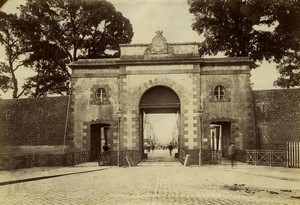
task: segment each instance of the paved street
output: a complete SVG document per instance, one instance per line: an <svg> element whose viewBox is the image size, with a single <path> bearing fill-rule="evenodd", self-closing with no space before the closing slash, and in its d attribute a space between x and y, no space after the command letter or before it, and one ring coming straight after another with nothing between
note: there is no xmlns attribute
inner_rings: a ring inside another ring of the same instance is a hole
<svg viewBox="0 0 300 205"><path fill-rule="evenodd" d="M146 152L148 157L147 162L153 163L152 162L172 162L178 161L178 160L174 158L175 153L179 152L177 148L172 150L172 151L170 156L170 151L168 149L162 150L164 149L158 149L152 150L149 152L145 151L145 154Z"/></svg>
<svg viewBox="0 0 300 205"><path fill-rule="evenodd" d="M124 205L131 204L143 204L147 205L154 204L231 204L300 204L300 169L294 169L253 166L250 165L240 164L233 168L228 165L219 165L191 166L185 167L176 161L160 162L145 162L136 167L127 168L111 167L97 167L95 163L76 167L51 169L51 175L55 174L55 170L60 170L59 175L65 171L67 175L24 182L0 186L0 204L93 204L120 204ZM0 172L0 175L11 173L12 176L23 173L23 177L34 173L35 178L41 169L46 172L44 168L34 168L34 172L22 170L11 172Z"/></svg>

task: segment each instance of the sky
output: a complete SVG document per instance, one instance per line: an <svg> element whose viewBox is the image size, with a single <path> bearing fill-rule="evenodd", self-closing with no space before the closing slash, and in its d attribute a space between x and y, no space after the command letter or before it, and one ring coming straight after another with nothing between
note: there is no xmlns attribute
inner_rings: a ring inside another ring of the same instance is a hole
<svg viewBox="0 0 300 205"><path fill-rule="evenodd" d="M164 35L169 43L197 42L201 42L203 40L191 27L193 20L193 15L188 12L189 7L186 0L130 0L132 1L124 0L109 0L125 17L129 19L133 27L134 35L131 43L151 43L152 38L155 36L155 31L162 30ZM275 89L273 83L279 75L275 68L275 63L269 63L263 62L259 68L251 71L251 80L254 90ZM27 1L23 0L8 0L8 1L1 10L7 12L16 13L18 6ZM22 79L32 75L32 72L26 71L28 72L18 72L17 77ZM6 95L2 95L3 98L11 98L11 93Z"/></svg>

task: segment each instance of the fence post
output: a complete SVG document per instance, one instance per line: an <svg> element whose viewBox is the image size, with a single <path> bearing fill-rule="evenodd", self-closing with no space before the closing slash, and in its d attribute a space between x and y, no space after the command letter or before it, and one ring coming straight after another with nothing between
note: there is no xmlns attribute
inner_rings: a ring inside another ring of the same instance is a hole
<svg viewBox="0 0 300 205"><path fill-rule="evenodd" d="M273 151L271 150L269 150L269 154L270 166L272 166L272 159Z"/></svg>
<svg viewBox="0 0 300 205"><path fill-rule="evenodd" d="M254 150L254 154L255 164L256 167L258 159L258 154L257 150Z"/></svg>
<svg viewBox="0 0 300 205"><path fill-rule="evenodd" d="M76 165L75 164L75 152L73 152L72 155L72 166Z"/></svg>
<svg viewBox="0 0 300 205"><path fill-rule="evenodd" d="M300 165L300 142L297 142L297 150L298 162L297 166L299 169Z"/></svg>
<svg viewBox="0 0 300 205"><path fill-rule="evenodd" d="M49 166L53 166L53 154L49 154Z"/></svg>
<svg viewBox="0 0 300 205"><path fill-rule="evenodd" d="M98 166L100 166L101 155L101 151L98 156Z"/></svg>
<svg viewBox="0 0 300 205"><path fill-rule="evenodd" d="M39 167L38 156L38 154L35 154L35 166Z"/></svg>
<svg viewBox="0 0 300 205"><path fill-rule="evenodd" d="M67 158L66 160L67 156L66 158L66 153L63 153L63 166L66 166Z"/></svg>
<svg viewBox="0 0 300 205"><path fill-rule="evenodd" d="M28 154L28 168L31 168L32 167L32 163L31 154Z"/></svg>
<svg viewBox="0 0 300 205"><path fill-rule="evenodd" d="M289 168L289 142L287 142L286 147L286 157L285 158L286 168Z"/></svg>

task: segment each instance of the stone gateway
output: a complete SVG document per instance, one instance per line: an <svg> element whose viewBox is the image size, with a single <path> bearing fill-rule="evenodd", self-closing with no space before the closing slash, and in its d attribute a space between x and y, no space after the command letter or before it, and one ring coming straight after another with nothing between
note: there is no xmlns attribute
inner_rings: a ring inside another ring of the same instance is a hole
<svg viewBox="0 0 300 205"><path fill-rule="evenodd" d="M147 117L157 113L173 114L177 120L175 134L169 146L175 148L171 154L183 163L189 155L188 164L220 163L221 157L227 157L229 144L233 142L238 152L239 160L244 161L246 152L252 153L256 150L276 152L275 161L285 165L300 167L296 153L300 138L300 89L251 90L250 73L249 65L253 62L246 58L202 58L198 53L198 43L169 43L159 30L150 44L142 44L120 45L121 58L95 59L83 59L70 64L72 71L71 96L0 100L0 146L1 150L0 169L11 169L38 166L71 166L89 161L98 161L100 165L128 165L128 159L135 164L145 158L153 146L145 131L148 125L146 121Z"/></svg>
<svg viewBox="0 0 300 205"><path fill-rule="evenodd" d="M181 162L188 153L192 164L199 164L211 161L216 157L227 155L226 150L230 143L234 142L237 148L242 150L256 148L256 133L255 128L253 98L250 82L250 72L249 65L253 62L247 58L201 58L198 53L198 43L169 43L159 30L150 44L132 44L120 45L121 58L105 59L82 59L68 65L72 68L71 86L71 95L69 109L69 121L67 133L68 143L72 150L90 151L91 158L96 159L100 153L99 147L108 146L110 154L119 157L111 160L115 163L125 163L125 155L130 155L141 160L144 156L143 116L148 113L177 113L179 121L178 136L178 155Z"/></svg>

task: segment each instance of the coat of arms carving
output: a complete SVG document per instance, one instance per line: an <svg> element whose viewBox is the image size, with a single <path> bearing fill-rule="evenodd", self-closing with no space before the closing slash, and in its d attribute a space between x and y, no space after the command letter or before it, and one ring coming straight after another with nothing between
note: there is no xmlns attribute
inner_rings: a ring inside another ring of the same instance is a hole
<svg viewBox="0 0 300 205"><path fill-rule="evenodd" d="M172 46L168 45L166 38L161 34L164 32L160 31L157 31L156 33L157 35L153 38L151 43L147 49L145 50L145 54L148 55L150 54L151 55L170 54L172 54L174 53L173 48Z"/></svg>

